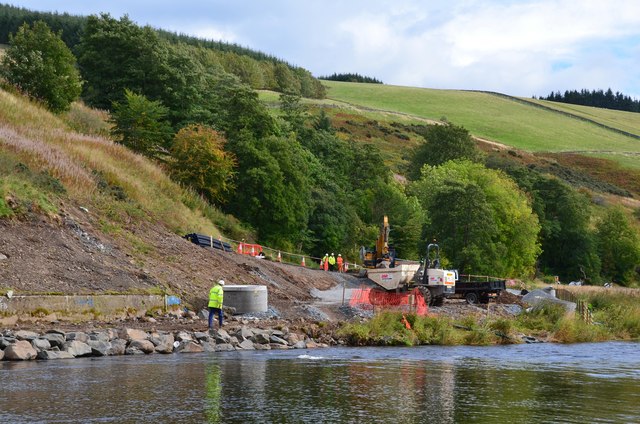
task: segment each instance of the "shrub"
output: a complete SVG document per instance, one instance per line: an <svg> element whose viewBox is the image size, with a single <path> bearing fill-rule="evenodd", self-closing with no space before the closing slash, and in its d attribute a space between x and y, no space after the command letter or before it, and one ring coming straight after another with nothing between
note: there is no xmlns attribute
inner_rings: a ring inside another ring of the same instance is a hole
<svg viewBox="0 0 640 424"><path fill-rule="evenodd" d="M588 342L601 341L607 339L607 333L605 329L599 326L588 324L576 317L564 316L557 324L552 336L556 341L564 343Z"/></svg>
<svg viewBox="0 0 640 424"><path fill-rule="evenodd" d="M543 330L548 331L552 330L558 321L566 315L566 310L563 305L551 302L542 302L529 312L525 311L518 315L517 322L521 328L532 330Z"/></svg>
<svg viewBox="0 0 640 424"><path fill-rule="evenodd" d="M135 152L151 157L160 157L168 147L173 133L173 129L165 118L169 111L161 102L148 100L145 96L134 93L127 89L125 93L125 99L122 103L114 102L113 107L114 109L111 122L114 126L111 132L115 139Z"/></svg>

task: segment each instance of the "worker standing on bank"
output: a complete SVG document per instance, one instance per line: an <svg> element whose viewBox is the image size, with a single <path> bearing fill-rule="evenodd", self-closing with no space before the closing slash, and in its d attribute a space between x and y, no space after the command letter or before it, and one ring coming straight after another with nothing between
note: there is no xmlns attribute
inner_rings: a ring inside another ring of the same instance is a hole
<svg viewBox="0 0 640 424"><path fill-rule="evenodd" d="M329 259L328 253L326 253L322 260L322 268L326 271L328 270L329 262L328 263Z"/></svg>
<svg viewBox="0 0 640 424"><path fill-rule="evenodd" d="M221 278L211 289L209 295L209 300L208 307L209 311L208 324L209 329L213 329L213 317L216 313L218 317L219 328L221 328L223 324L223 314L222 309L224 292L223 287L225 283Z"/></svg>
<svg viewBox="0 0 640 424"><path fill-rule="evenodd" d="M335 269L336 259L333 252L332 253L328 260L329 262L330 267L333 272Z"/></svg>
<svg viewBox="0 0 640 424"><path fill-rule="evenodd" d="M343 259L341 255L342 254L338 254L337 260L337 264L338 272L342 273L343 271Z"/></svg>

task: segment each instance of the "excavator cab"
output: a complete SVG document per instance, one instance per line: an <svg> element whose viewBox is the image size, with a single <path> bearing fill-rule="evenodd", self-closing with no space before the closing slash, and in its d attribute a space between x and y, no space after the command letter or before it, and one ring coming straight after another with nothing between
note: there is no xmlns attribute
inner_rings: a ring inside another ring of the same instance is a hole
<svg viewBox="0 0 640 424"><path fill-rule="evenodd" d="M381 227L379 236L376 242L375 248L368 249L363 246L360 251L360 255L365 268L394 268L396 260L396 252L394 248L389 245L389 238L390 228L387 215L385 215L383 219L383 223Z"/></svg>

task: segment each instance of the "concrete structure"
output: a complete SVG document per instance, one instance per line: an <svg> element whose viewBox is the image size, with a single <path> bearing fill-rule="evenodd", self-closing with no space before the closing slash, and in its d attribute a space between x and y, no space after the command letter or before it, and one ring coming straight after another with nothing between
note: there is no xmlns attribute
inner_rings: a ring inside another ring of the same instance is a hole
<svg viewBox="0 0 640 424"><path fill-rule="evenodd" d="M268 294L266 286L256 285L224 285L224 305L235 308L237 314L266 312L268 309Z"/></svg>
<svg viewBox="0 0 640 424"><path fill-rule="evenodd" d="M18 296L14 295L10 297L0 297L0 324L4 318L18 316L22 319L27 318L47 318L60 320L98 317L103 318L125 316L142 316L148 311L164 311L174 308L179 308L180 300L173 296L153 295L38 295Z"/></svg>

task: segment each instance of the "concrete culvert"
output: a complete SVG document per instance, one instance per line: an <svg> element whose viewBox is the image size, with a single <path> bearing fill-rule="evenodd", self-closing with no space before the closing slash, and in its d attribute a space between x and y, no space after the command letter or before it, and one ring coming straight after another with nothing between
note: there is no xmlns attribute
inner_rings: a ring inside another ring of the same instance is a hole
<svg viewBox="0 0 640 424"><path fill-rule="evenodd" d="M266 312L268 309L268 294L266 286L256 285L226 285L224 288L224 305L235 308L237 314L256 313Z"/></svg>

